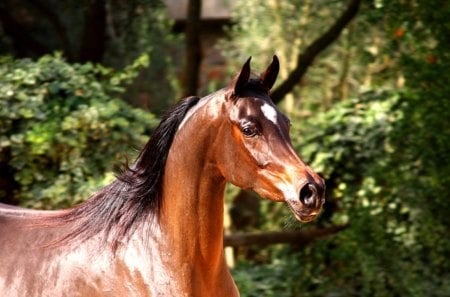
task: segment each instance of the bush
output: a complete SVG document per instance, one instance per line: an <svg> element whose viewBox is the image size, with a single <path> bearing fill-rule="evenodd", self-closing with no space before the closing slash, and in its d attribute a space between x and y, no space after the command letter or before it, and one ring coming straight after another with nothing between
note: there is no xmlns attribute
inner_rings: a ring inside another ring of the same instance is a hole
<svg viewBox="0 0 450 297"><path fill-rule="evenodd" d="M0 191L0 200L14 200L25 206L40 208L66 207L79 202L86 198L100 186L108 182L112 176L111 171L113 163L124 157L124 153L142 145L156 121L154 116L129 106L114 96L124 92L124 85L130 82L138 73L139 68L148 65L148 58L144 55L122 71L117 71L97 65L89 64L68 64L58 54L51 56L45 56L36 61L27 59L19 60L3 57L0 61L0 131L0 166L10 176L0 175L0 178L9 179L9 184L14 184L13 189Z"/></svg>
<svg viewBox="0 0 450 297"><path fill-rule="evenodd" d="M329 194L326 209L319 220L324 224L350 222L350 227L329 240L323 240L301 251L296 257L304 263L299 270L299 276L313 276L302 285L317 284L308 288L297 286L307 296L378 296L382 297L397 296L448 296L450 288L448 278L449 265L447 260L450 253L450 243L445 239L449 224L448 213L448 176L448 163L442 163L445 147L450 138L445 129L445 121L440 120L447 110L438 111L447 98L438 92L434 93L431 102L416 99L419 91L405 88L401 91L373 91L362 94L359 98L334 105L334 109L309 121L305 129L303 142L301 149L314 168L321 170L327 179ZM429 131L442 131L439 133L429 133ZM417 98L425 98L424 93Z"/></svg>

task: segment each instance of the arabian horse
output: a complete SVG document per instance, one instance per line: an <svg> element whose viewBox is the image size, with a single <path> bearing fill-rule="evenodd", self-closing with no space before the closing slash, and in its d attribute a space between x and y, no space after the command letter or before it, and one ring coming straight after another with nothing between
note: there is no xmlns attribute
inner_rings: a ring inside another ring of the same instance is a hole
<svg viewBox="0 0 450 297"><path fill-rule="evenodd" d="M275 82L279 69L278 59L275 55L269 67L258 76L251 74L249 57L239 73L228 86L202 98L190 97L183 100L165 115L134 163L126 166L113 182L96 193L88 200L70 209L51 211L28 210L17 207L0 205L0 295L5 297L104 296L240 296L224 259L223 232L224 192L227 181L243 189L251 189L266 199L285 202L299 221L308 223L318 215L324 202L324 181L299 158L291 145L289 136L290 122L271 101L269 92Z"/></svg>

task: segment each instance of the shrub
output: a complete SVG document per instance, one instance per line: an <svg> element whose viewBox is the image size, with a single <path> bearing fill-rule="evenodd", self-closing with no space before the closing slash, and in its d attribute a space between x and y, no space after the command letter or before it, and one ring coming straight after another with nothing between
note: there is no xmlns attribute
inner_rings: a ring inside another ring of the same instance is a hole
<svg viewBox="0 0 450 297"><path fill-rule="evenodd" d="M124 157L124 153L142 144L156 120L153 115L131 107L115 96L125 91L124 86L136 76L140 68L148 64L148 58L144 55L120 72L97 65L89 64L68 64L57 54L50 56L45 56L36 61L27 59L15 60L4 56L0 61L0 149L0 165L9 175L0 175L4 180L0 185L7 183L15 185L11 191L0 188L0 200L18 200L22 205L40 208L66 207L79 202L86 198L101 185L105 185L112 177L111 171L113 164Z"/></svg>

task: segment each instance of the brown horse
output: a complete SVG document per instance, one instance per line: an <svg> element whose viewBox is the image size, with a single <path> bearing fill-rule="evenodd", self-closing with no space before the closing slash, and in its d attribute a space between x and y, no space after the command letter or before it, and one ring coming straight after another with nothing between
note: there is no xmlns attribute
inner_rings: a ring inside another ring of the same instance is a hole
<svg viewBox="0 0 450 297"><path fill-rule="evenodd" d="M5 297L82 296L239 296L238 291L224 260L223 239L223 201L225 185L229 182L243 189L252 189L267 199L286 202L298 220L308 222L317 216L324 202L324 181L299 158L290 144L288 119L276 109L268 94L276 79L280 66L275 56L269 67L258 77L250 78L250 58L243 66L239 74L228 87L202 98L192 97L185 99L164 117L133 165L129 167L113 182L85 202L71 209L56 211L27 210L4 205L0 206L0 295Z"/></svg>

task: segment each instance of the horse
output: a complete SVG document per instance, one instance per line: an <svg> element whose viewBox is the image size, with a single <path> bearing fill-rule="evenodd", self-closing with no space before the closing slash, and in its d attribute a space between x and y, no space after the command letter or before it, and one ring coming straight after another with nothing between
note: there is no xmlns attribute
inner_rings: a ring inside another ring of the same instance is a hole
<svg viewBox="0 0 450 297"><path fill-rule="evenodd" d="M271 63L259 76L251 73L250 58L244 63L240 71L228 86L202 98L192 96L183 100L165 115L133 163L125 166L112 183L100 190L83 203L68 209L48 211L30 210L3 204L0 208L0 293L5 297L82 296L240 296L224 258L223 233L224 192L227 182L243 189L251 189L266 199L285 202L299 222L308 222L317 217L324 203L325 184L323 179L301 160L291 145L289 134L290 122L274 105L269 94L279 73L279 61L275 55Z"/></svg>

